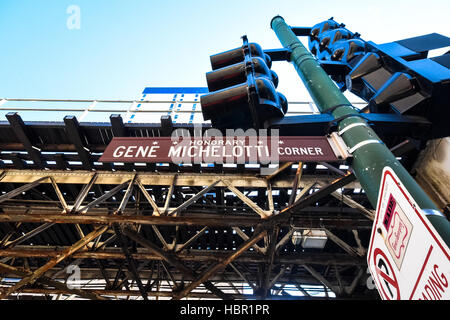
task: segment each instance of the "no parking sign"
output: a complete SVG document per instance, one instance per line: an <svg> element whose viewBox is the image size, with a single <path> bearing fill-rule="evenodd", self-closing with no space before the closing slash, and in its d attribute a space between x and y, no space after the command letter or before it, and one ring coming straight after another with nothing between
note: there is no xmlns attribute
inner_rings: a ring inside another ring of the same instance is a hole
<svg viewBox="0 0 450 320"><path fill-rule="evenodd" d="M373 259L375 272L375 276L377 279L377 284L380 285L376 287L383 293L383 296L390 300L400 300L400 291L398 281L396 276L396 272L393 268L389 260L383 252L378 247L374 252Z"/></svg>
<svg viewBox="0 0 450 320"><path fill-rule="evenodd" d="M368 266L381 297L386 300L437 300L450 299L450 253L449 249L401 182L399 178L391 168L386 167L383 171L373 229L368 254Z"/></svg>

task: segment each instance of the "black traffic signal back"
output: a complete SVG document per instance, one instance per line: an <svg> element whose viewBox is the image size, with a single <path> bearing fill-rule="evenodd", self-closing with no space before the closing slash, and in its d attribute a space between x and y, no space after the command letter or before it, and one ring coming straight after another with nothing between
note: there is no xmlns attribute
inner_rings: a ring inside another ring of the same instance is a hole
<svg viewBox="0 0 450 320"><path fill-rule="evenodd" d="M450 38L436 33L380 44L361 39L359 33L353 33L332 18L310 27L309 38L309 49L317 58L324 69L336 83L341 90L348 90L368 102L368 107L361 112L379 113L383 114L392 113L403 115L424 117L432 124L428 138L437 138L450 136L450 127L447 123L450 113L447 107L450 102L450 52L447 48L450 44ZM442 51L440 56L429 55L430 51L438 49Z"/></svg>
<svg viewBox="0 0 450 320"><path fill-rule="evenodd" d="M248 43L247 37L243 36L243 46L238 48L214 55L210 57L213 71L206 73L207 83L210 93L201 97L202 112L205 120L211 120L213 126L217 128L239 128L246 129L251 127L256 129L265 127L266 121L277 118L282 118L287 111L287 100L282 94L277 92L278 77L274 71L270 70L272 59L255 43Z"/></svg>
<svg viewBox="0 0 450 320"><path fill-rule="evenodd" d="M309 48L312 54L316 56L320 60L328 60L350 62L355 57L364 53L365 46L364 41L361 40L358 33L353 33L346 29L344 24L339 24L331 18L330 19L317 24L311 28L311 31L309 35Z"/></svg>

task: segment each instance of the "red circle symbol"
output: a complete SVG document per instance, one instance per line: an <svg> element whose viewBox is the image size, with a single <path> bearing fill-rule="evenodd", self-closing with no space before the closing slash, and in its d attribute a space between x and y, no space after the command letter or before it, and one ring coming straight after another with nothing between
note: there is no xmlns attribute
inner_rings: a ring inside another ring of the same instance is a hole
<svg viewBox="0 0 450 320"><path fill-rule="evenodd" d="M400 300L400 292L398 282L392 266L384 253L380 248L376 248L374 252L374 263L379 287L384 296L385 300Z"/></svg>

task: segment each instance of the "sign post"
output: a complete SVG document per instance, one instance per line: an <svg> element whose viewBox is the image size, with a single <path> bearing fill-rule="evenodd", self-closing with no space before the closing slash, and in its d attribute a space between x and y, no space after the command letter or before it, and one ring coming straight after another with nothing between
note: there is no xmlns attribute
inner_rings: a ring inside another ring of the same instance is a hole
<svg viewBox="0 0 450 320"><path fill-rule="evenodd" d="M359 110L352 105L321 66L317 60L303 45L281 16L275 16L271 22L271 26L284 48L290 50L290 59L320 112L331 114L335 119L339 133L349 150L349 153L353 156L351 166L373 207L376 207L383 168L387 166L392 168L422 209L435 211L439 210L433 202L372 129L365 119L361 117ZM427 218L445 241L450 246L450 222L444 217L440 215L427 215Z"/></svg>
<svg viewBox="0 0 450 320"><path fill-rule="evenodd" d="M412 197L399 178L391 168L385 166L382 176L375 219L367 259L370 271L381 297L386 300L443 300L450 299L450 250L428 219L423 211Z"/></svg>
<svg viewBox="0 0 450 320"><path fill-rule="evenodd" d="M271 22L271 26L284 48L290 50L290 59L320 112L331 114L335 119L339 133L353 157L351 166L373 207L377 209L377 217L372 234L368 263L376 285L384 299L449 299L450 268L449 264L450 222L441 214L433 214L439 213L439 209L392 153L362 117L357 108L353 107L319 63L303 45L281 16L275 16Z"/></svg>

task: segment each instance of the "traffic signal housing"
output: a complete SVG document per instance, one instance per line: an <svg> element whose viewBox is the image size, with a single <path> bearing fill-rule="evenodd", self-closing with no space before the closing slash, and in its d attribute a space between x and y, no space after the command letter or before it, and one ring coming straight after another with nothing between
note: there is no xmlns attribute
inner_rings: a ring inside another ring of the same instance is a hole
<svg viewBox="0 0 450 320"><path fill-rule="evenodd" d="M431 127L425 138L432 139L450 136L450 127L447 123L450 113L447 107L450 102L450 53L447 49L450 45L450 38L440 34L435 33L379 44L361 39L359 33L354 33L345 28L344 24L339 23L330 18L311 27L308 37L310 51L342 91L348 90L367 102L369 106L360 112L366 113L393 114L423 117L431 123ZM434 50L446 50L437 56L429 54Z"/></svg>
<svg viewBox="0 0 450 320"><path fill-rule="evenodd" d="M235 129L240 128L244 129L253 128L257 129L266 127L269 120L283 118L287 111L287 98L275 90L278 85L278 77L274 71L270 70L272 63L270 56L264 52L258 44L248 42L247 36L243 36L243 46L210 56L212 70L206 76L209 93L201 97L202 114L205 120L211 120L213 127L221 129L231 128Z"/></svg>

